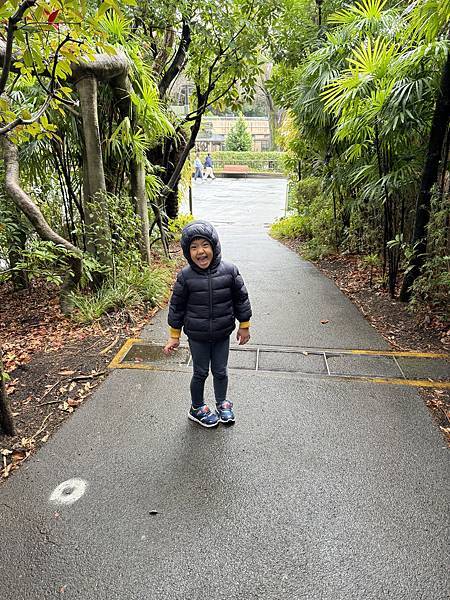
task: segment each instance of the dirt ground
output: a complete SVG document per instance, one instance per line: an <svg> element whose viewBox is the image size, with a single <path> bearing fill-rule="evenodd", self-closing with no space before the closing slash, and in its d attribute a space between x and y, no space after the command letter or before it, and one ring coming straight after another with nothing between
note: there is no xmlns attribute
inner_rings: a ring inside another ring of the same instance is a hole
<svg viewBox="0 0 450 600"><path fill-rule="evenodd" d="M11 377L6 385L17 431L14 437L0 436L0 480L5 479L45 443L62 422L81 405L108 374L107 366L126 338L138 336L142 327L158 309L125 310L108 316L93 325L78 325L63 316L59 309L57 288L41 283L35 284L26 295L12 294L8 285L0 286L0 344L3 349L4 366ZM369 287L369 270L354 256L328 257L316 263L320 270L335 281L340 288L358 307L364 315L395 349L450 353L450 324L444 322L428 311L413 316L404 304L391 299L378 281L378 274L374 275L373 286ZM447 390L422 389L421 393L439 427L450 444L450 394ZM300 242L287 244L295 251L299 250Z"/></svg>
<svg viewBox="0 0 450 600"><path fill-rule="evenodd" d="M0 344L3 350L4 367L10 377L6 384L7 395L11 406L17 433L12 437L0 434L0 480L6 478L45 443L62 422L80 406L108 374L107 366L126 338L138 336L142 327L157 310L145 308L131 311L126 310L107 316L93 325L78 325L63 315L59 309L58 292L54 286L35 283L28 294L13 294L7 285L0 287Z"/></svg>

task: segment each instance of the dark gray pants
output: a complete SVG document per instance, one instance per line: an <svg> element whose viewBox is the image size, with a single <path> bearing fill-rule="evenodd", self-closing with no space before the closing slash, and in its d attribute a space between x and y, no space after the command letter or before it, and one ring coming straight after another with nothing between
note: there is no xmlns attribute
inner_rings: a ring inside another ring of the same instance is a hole
<svg viewBox="0 0 450 600"><path fill-rule="evenodd" d="M216 404L225 401L227 392L228 382L228 371L227 367L229 352L230 337L213 342L201 342L188 339L192 357L193 367L193 375L190 386L192 406L197 407L204 405L204 386L209 373L210 364L213 377L213 384Z"/></svg>

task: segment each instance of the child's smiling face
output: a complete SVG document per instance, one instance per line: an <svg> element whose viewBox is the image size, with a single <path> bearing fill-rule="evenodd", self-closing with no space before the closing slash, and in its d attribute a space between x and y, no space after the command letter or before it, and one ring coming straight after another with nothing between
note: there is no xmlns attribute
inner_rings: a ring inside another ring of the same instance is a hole
<svg viewBox="0 0 450 600"><path fill-rule="evenodd" d="M195 265L202 269L207 269L210 265L212 261L213 257L213 250L211 245L209 241L203 238L195 238L190 245L190 256Z"/></svg>

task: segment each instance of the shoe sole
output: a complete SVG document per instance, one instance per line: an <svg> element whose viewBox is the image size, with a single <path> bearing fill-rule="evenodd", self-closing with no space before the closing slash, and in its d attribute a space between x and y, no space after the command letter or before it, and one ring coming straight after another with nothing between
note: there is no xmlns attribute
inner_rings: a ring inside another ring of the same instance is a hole
<svg viewBox="0 0 450 600"><path fill-rule="evenodd" d="M233 425L235 424L235 420L234 418L232 419L225 420L219 417L219 422L225 425Z"/></svg>
<svg viewBox="0 0 450 600"><path fill-rule="evenodd" d="M219 425L219 421L213 424L207 424L202 422L190 414L188 414L188 419L189 419L203 427L208 428L213 428L218 426Z"/></svg>

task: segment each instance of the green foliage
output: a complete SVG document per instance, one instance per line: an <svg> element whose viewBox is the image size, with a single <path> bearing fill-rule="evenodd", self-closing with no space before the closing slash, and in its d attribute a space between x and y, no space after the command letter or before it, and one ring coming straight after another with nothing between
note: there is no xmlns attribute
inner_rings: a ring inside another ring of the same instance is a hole
<svg viewBox="0 0 450 600"><path fill-rule="evenodd" d="M302 237L306 243L302 248L302 254L306 253L310 256L315 255L320 251L320 255L327 254L335 241L335 226L331 201L328 196L321 194L321 180L316 177L309 177L296 182L290 182L288 200L288 209L297 213L296 218L293 222L300 228L299 234L292 237Z"/></svg>
<svg viewBox="0 0 450 600"><path fill-rule="evenodd" d="M166 298L170 290L171 270L167 267L152 268L139 264L128 264L125 269L119 272L114 279L110 278L105 282L99 291L92 295L71 293L71 300L76 310L73 315L74 320L81 323L88 323L99 319L104 315L125 308L141 307L145 305L156 306Z"/></svg>
<svg viewBox="0 0 450 600"><path fill-rule="evenodd" d="M374 253L363 256L363 262L368 266L373 267L377 267L381 265L380 257L377 253Z"/></svg>
<svg viewBox="0 0 450 600"><path fill-rule="evenodd" d="M208 100L212 108L223 110L227 107L236 112L245 104L252 100L258 76L261 69L261 51L267 44L268 35L272 23L276 18L278 11L278 0L255 0L251 2L239 0L223 0L216 3L197 4L192 20L192 3L187 3L176 9L188 18L192 26L192 33L186 74L203 94L214 81L214 89ZM191 98L194 105L198 102L198 98Z"/></svg>
<svg viewBox="0 0 450 600"><path fill-rule="evenodd" d="M372 258L383 256L391 294L395 293L398 269L405 267L411 252L410 243L414 218L415 201L424 164L424 154L443 66L450 51L448 28L450 20L450 1L391 2L384 0L358 0L345 4L328 0L320 3L327 18L319 31L314 20L315 2L298 0L293 3L285 1L274 29L275 38L283 39L282 48L273 50L276 62L269 88L273 97L288 110L278 138L280 145L286 152L285 164L290 171L289 209L297 211L312 255L321 255L321 246L338 245ZM447 279L445 239L435 239L429 248L423 281L428 290L421 295L442 300ZM321 179L322 200L303 201L297 190L299 176L307 181L311 175ZM433 220L428 229L429 238L442 229ZM291 32L290 26L297 18L298 30Z"/></svg>
<svg viewBox="0 0 450 600"><path fill-rule="evenodd" d="M288 206L289 210L295 210L300 214L303 210L303 212L308 209L319 195L321 186L321 182L320 178L314 177L310 177L299 180L292 185L292 192L290 195Z"/></svg>
<svg viewBox="0 0 450 600"><path fill-rule="evenodd" d="M49 283L62 284L64 274L67 269L67 265L64 259L66 252L64 248L56 246L50 242L34 239L28 245L25 251L22 252L21 262L15 267L19 270L25 270L31 280L41 278L45 279Z"/></svg>
<svg viewBox="0 0 450 600"><path fill-rule="evenodd" d="M363 256L363 263L369 267L369 286L372 287L373 281L373 273L375 268L381 266L381 262L380 257L377 253L374 253Z"/></svg>
<svg viewBox="0 0 450 600"><path fill-rule="evenodd" d="M421 277L416 280L413 285L412 307L419 310L424 304L431 304L444 319L450 319L450 266L449 245L450 199L448 195L441 198L438 190L432 196L432 210L428 227L428 237L427 254Z"/></svg>
<svg viewBox="0 0 450 600"><path fill-rule="evenodd" d="M327 256L331 255L334 251L332 245L321 242L320 239L314 238L308 241L302 246L301 251L302 256L307 260L315 261L320 260Z"/></svg>
<svg viewBox="0 0 450 600"><path fill-rule="evenodd" d="M188 224L194 220L193 216L189 214L179 214L177 218L169 220L169 224L168 229L171 234L176 241L180 239L182 229Z"/></svg>
<svg viewBox="0 0 450 600"><path fill-rule="evenodd" d="M233 151L217 151L211 153L215 170L221 171L225 165L244 165L248 166L250 171L256 173L283 173L283 169L284 153L275 151L264 151L260 152L252 151L239 152ZM203 163L207 153L200 153L200 157Z"/></svg>
<svg viewBox="0 0 450 600"><path fill-rule="evenodd" d="M20 248L23 237L28 235L30 231L30 226L18 209L4 198L0 196L0 260L7 264L9 260L8 254L11 248L14 247ZM8 278L8 274L3 274L3 278ZM2 276L0 270L0 277Z"/></svg>
<svg viewBox="0 0 450 600"><path fill-rule="evenodd" d="M28 239L25 249L21 251L20 258L13 270L26 272L30 280L44 280L49 283L61 285L67 274L67 259L71 254L65 247L33 237ZM93 273L105 272L105 268L100 265L92 256L85 255L83 259L83 276L82 283L86 284L93 281ZM12 273L12 269L2 274L0 271L0 282L8 280Z"/></svg>
<svg viewBox="0 0 450 600"><path fill-rule="evenodd" d="M413 309L418 309L422 308L424 304L433 306L438 313L447 321L450 317L450 309L449 305L450 289L450 256L431 256L426 261L420 277L413 283L413 297L411 304Z"/></svg>
<svg viewBox="0 0 450 600"><path fill-rule="evenodd" d="M64 0L52 23L48 10L53 10L52 6L39 2L25 10L23 21L19 23L14 33L14 73L11 73L0 103L0 126L12 126L12 137L17 143L34 138L38 139L51 138L55 129L46 116L46 108L64 113L66 104L74 104L70 100L71 90L66 81L72 72L72 65L82 58L91 57L95 51L111 52L111 46L107 43L100 24L105 9L112 8L119 3L110 1L93 10L89 3L76 0ZM18 6L19 2L2 2L0 8L0 18L3 23L14 14ZM42 80L49 72L54 74L51 90L42 84ZM25 94L17 94L16 89L26 90ZM128 4L128 0L121 0L122 5Z"/></svg>
<svg viewBox="0 0 450 600"><path fill-rule="evenodd" d="M293 215L276 221L271 226L270 233L275 239L286 240L293 240L309 234L306 217L298 215Z"/></svg>
<svg viewBox="0 0 450 600"><path fill-rule="evenodd" d="M239 152L251 151L252 147L252 137L247 127L245 119L242 114L227 136L225 142L225 149L228 151L241 151Z"/></svg>
<svg viewBox="0 0 450 600"><path fill-rule="evenodd" d="M298 202L297 209L298 214L286 217L275 222L272 226L270 231L271 235L277 239L296 239L300 238L302 242L301 249L301 255L308 259L315 260L333 252L333 246L335 242L335 231L331 203L321 195L317 195L311 200L305 200L304 204Z"/></svg>
<svg viewBox="0 0 450 600"><path fill-rule="evenodd" d="M320 219L315 219L313 223L308 217L299 215L294 215L280 219L271 225L270 233L275 239L284 240L301 240L300 252L303 257L308 260L318 260L332 253L333 252L331 239L327 241L327 236L320 237L312 233L320 226Z"/></svg>

